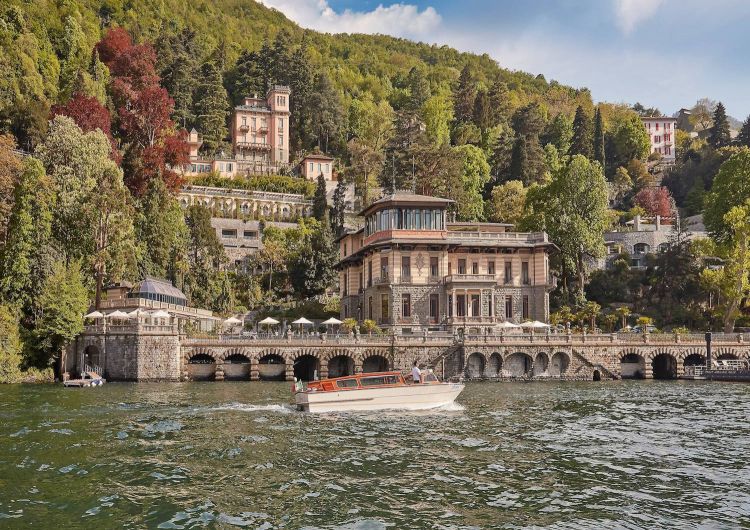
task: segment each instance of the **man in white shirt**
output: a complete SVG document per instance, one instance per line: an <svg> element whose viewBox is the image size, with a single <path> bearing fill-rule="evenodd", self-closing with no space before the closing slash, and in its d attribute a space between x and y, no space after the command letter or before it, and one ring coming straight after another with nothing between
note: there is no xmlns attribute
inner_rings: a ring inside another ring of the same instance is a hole
<svg viewBox="0 0 750 530"><path fill-rule="evenodd" d="M414 361L414 364L411 373L413 381L413 383L418 384L416 383L421 383L421 370L419 369L417 361Z"/></svg>

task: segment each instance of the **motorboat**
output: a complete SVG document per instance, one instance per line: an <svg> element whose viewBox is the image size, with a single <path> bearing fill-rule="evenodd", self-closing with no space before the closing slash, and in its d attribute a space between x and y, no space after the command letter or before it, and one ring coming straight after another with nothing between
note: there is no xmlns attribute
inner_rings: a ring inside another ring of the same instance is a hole
<svg viewBox="0 0 750 530"><path fill-rule="evenodd" d="M103 385L107 381L96 372L92 371L84 371L79 379L70 379L63 382L65 387L95 387Z"/></svg>
<svg viewBox="0 0 750 530"><path fill-rule="evenodd" d="M308 382L295 381L293 391L296 405L300 411L319 412L367 411L393 409L408 410L422 410L436 408L452 404L465 387L462 383L441 382L432 371L423 372L421 383L408 383L400 371L390 371L359 374Z"/></svg>

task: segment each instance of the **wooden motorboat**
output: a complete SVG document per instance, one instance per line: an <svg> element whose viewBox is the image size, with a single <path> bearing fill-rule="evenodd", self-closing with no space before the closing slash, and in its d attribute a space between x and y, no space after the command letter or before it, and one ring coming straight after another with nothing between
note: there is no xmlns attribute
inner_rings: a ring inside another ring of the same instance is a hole
<svg viewBox="0 0 750 530"><path fill-rule="evenodd" d="M100 386L107 382L98 373L91 371L86 371L81 374L81 378L77 379L70 379L63 382L65 387L91 387Z"/></svg>
<svg viewBox="0 0 750 530"><path fill-rule="evenodd" d="M349 376L312 381L308 383L296 382L293 389L296 405L301 410L312 412L366 411L387 409L420 410L435 408L452 404L464 388L464 384L442 382L430 371L423 373L423 383L407 383L400 371L366 373Z"/></svg>

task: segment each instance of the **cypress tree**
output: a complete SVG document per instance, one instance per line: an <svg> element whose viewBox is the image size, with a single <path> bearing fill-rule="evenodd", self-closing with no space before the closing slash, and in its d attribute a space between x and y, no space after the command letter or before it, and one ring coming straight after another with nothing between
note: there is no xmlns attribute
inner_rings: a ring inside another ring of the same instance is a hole
<svg viewBox="0 0 750 530"><path fill-rule="evenodd" d="M527 169L528 163L528 155L527 151L526 140L524 136L519 136L514 144L511 157L510 172L510 176L512 180L519 180L529 185L528 178L528 173Z"/></svg>
<svg viewBox="0 0 750 530"><path fill-rule="evenodd" d="M203 138L203 150L210 154L214 154L221 149L228 135L227 121L229 101L226 90L223 85L222 73L214 62L207 62L201 68L201 81L196 93L196 99L195 112L197 124Z"/></svg>
<svg viewBox="0 0 750 530"><path fill-rule="evenodd" d="M707 140L709 144L716 149L729 145L731 139L728 121L725 108L723 104L719 101L713 115L713 123Z"/></svg>
<svg viewBox="0 0 750 530"><path fill-rule="evenodd" d="M312 111L310 107L310 97L314 80L313 70L308 57L307 39L305 33L301 44L292 55L289 66L289 84L291 91L290 102L290 120L294 122L290 129L290 150L295 151L301 148L307 140L313 136L309 124L309 118Z"/></svg>
<svg viewBox="0 0 750 530"><path fill-rule="evenodd" d="M750 147L750 115L743 124L743 125L736 139L738 144L744 146Z"/></svg>
<svg viewBox="0 0 750 530"><path fill-rule="evenodd" d="M569 153L572 156L577 154L582 155L589 159L593 159L593 148L591 120L580 105L576 111L573 126L573 137Z"/></svg>
<svg viewBox="0 0 750 530"><path fill-rule="evenodd" d="M603 122L600 109L597 107L595 114L594 121L593 144L593 152L594 160L599 162L604 169L605 165L605 155Z"/></svg>
<svg viewBox="0 0 750 530"><path fill-rule="evenodd" d="M322 173L317 176L317 185L313 199L313 216L317 219L321 221L326 217L328 207L327 204L326 183Z"/></svg>
<svg viewBox="0 0 750 530"><path fill-rule="evenodd" d="M457 90L454 94L454 101L455 117L457 122L470 122L473 116L474 104L476 96L476 82L468 63L462 70L459 78Z"/></svg>
<svg viewBox="0 0 750 530"><path fill-rule="evenodd" d="M333 205L331 221L333 232L338 237L343 233L344 221L344 215L346 207L346 200L345 196L346 190L346 185L343 180L339 180L333 196Z"/></svg>
<svg viewBox="0 0 750 530"><path fill-rule="evenodd" d="M422 105L430 98L431 94L429 83L421 69L415 66L409 72L407 78L407 82L410 92L410 98L408 104L408 109L417 112L421 109Z"/></svg>
<svg viewBox="0 0 750 530"><path fill-rule="evenodd" d="M509 120L511 107L509 99L509 91L506 83L498 80L491 87L488 94L490 111L491 116L490 120L492 126L498 125L502 122Z"/></svg>

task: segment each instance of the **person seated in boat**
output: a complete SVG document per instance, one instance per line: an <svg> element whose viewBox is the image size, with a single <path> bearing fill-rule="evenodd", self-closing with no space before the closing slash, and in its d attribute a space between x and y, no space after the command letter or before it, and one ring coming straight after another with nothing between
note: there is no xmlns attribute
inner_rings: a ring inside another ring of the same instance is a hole
<svg viewBox="0 0 750 530"><path fill-rule="evenodd" d="M418 361L414 361L414 364L411 373L413 381L414 384L418 384L422 382L421 373L421 371L418 365Z"/></svg>

